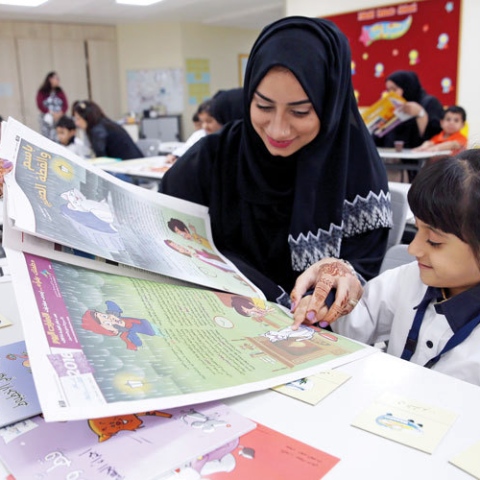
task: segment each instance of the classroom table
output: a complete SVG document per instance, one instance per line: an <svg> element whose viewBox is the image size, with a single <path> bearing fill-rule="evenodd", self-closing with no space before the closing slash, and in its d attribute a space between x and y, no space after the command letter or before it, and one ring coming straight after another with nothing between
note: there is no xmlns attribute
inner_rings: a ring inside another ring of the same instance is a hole
<svg viewBox="0 0 480 480"><path fill-rule="evenodd" d="M456 379L399 359L375 349L371 355L338 368L353 376L314 407L307 404L271 390L248 394L224 400L224 402L245 416L340 458L340 462L324 477L328 480L350 480L356 478L372 480L418 479L453 480L468 480L473 478L447 461L480 440L480 416L477 409L480 404L480 387ZM457 413L459 417L431 455L362 430L350 425L354 418L385 391ZM15 324L0 329L0 344L21 340L23 336L11 282L2 282L0 286L0 311Z"/></svg>
<svg viewBox="0 0 480 480"><path fill-rule="evenodd" d="M378 480L432 479L439 480L468 480L473 478L447 461L480 440L480 416L477 409L480 404L480 387L470 384L378 351L374 354L337 368L352 375L350 379L315 406L293 399L274 391L267 391L249 394L229 399L225 402L240 413L271 428L311 445L339 458L340 462L325 476L325 480L350 480L355 479ZM458 418L431 455L362 430L350 425L353 419L385 391L458 413Z"/></svg>
<svg viewBox="0 0 480 480"><path fill-rule="evenodd" d="M161 155L159 156L154 156L128 160L126 160L119 162L100 164L96 165L100 168L110 173L126 174L137 179L160 180L171 165L166 163L166 156Z"/></svg>
<svg viewBox="0 0 480 480"><path fill-rule="evenodd" d="M401 178L403 183L404 172L413 171L419 171L427 162L430 158L447 156L451 154L451 150L447 150L434 152L416 151L413 149L403 149L399 152L393 148L377 148L378 152L388 170L399 170L403 173ZM409 163L403 163L402 160L409 160Z"/></svg>

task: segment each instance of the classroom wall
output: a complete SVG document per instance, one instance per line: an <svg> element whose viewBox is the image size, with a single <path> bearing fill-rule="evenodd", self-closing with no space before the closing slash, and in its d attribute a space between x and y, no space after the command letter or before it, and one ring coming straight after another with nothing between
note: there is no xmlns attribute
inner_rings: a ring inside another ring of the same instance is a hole
<svg viewBox="0 0 480 480"><path fill-rule="evenodd" d="M460 44L458 74L458 90L457 103L465 108L467 112L469 129L469 146L480 146L480 96L478 92L478 84L480 77L480 63L478 59L478 18L480 18L480 2L476 0L462 0L461 24L460 29ZM286 15L323 16L334 15L373 7L412 2L397 0L337 0L333 2L329 0L285 0Z"/></svg>
<svg viewBox="0 0 480 480"><path fill-rule="evenodd" d="M248 53L259 32L255 30L214 27L193 23L173 23L153 22L138 24L126 24L117 26L117 37L122 111L126 112L128 108L127 101L127 82L126 75L128 70L137 69L172 68L186 68L185 61L189 59L208 59L210 63L210 92L212 96L219 89L235 88L239 86L238 65L238 55ZM191 118L197 106L188 104L187 86L186 82L184 86L185 97L184 110L182 119L184 135L186 139L193 130Z"/></svg>

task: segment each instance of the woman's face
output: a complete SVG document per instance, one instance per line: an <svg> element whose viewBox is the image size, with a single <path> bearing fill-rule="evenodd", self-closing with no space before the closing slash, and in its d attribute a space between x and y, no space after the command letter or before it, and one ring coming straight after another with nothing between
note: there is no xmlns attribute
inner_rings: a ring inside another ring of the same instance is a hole
<svg viewBox="0 0 480 480"><path fill-rule="evenodd" d="M76 127L82 129L82 130L86 130L88 126L88 125L87 121L80 116L77 112L76 113L75 111L73 116Z"/></svg>
<svg viewBox="0 0 480 480"><path fill-rule="evenodd" d="M386 88L387 92L393 92L398 95L402 97L403 97L404 92L403 89L396 84L392 81L391 80L387 80L385 86L386 84Z"/></svg>
<svg viewBox="0 0 480 480"><path fill-rule="evenodd" d="M203 112L198 115L200 119L201 125L204 130L208 134L214 133L222 128L222 125L213 117L207 113Z"/></svg>
<svg viewBox="0 0 480 480"><path fill-rule="evenodd" d="M259 84L254 94L250 107L250 113L252 125L270 153L275 156L287 157L293 154L312 141L320 133L321 124L310 100L295 76L288 69L273 69L268 72Z"/></svg>
<svg viewBox="0 0 480 480"><path fill-rule="evenodd" d="M49 80L51 88L55 88L59 87L60 83L60 80L57 74L56 74L52 76L51 76Z"/></svg>

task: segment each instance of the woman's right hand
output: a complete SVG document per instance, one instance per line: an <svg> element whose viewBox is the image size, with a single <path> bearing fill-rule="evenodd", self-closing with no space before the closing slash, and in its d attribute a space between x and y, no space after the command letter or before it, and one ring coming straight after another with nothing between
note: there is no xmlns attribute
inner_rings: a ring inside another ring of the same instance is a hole
<svg viewBox="0 0 480 480"><path fill-rule="evenodd" d="M314 264L298 277L291 294L292 310L294 317L293 330L303 323L308 324L320 322L320 326L324 327L333 322L338 318L351 312L363 294L363 288L351 265L337 258L325 258ZM325 303L328 293L335 288L336 290L335 301L329 308ZM313 288L313 295L304 296L306 292Z"/></svg>

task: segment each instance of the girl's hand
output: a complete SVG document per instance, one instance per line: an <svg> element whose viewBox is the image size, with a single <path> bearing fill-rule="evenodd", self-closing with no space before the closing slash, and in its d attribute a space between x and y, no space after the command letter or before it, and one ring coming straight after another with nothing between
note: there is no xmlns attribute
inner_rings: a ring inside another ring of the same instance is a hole
<svg viewBox="0 0 480 480"><path fill-rule="evenodd" d="M362 286L350 264L336 258L326 258L314 264L298 277L294 288L291 293L292 309L294 320L293 329L297 329L301 323L311 324L321 321L320 326L324 327L333 322L338 318L351 312L364 292ZM329 309L325 302L329 292L336 287L336 294L334 302ZM313 287L314 291L312 295L303 297L305 293Z"/></svg>

